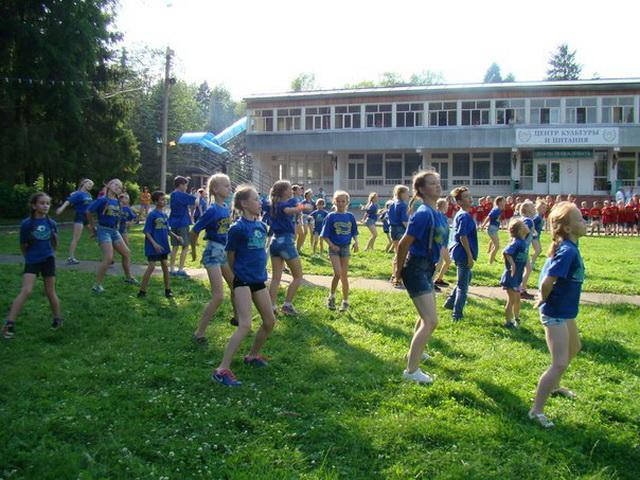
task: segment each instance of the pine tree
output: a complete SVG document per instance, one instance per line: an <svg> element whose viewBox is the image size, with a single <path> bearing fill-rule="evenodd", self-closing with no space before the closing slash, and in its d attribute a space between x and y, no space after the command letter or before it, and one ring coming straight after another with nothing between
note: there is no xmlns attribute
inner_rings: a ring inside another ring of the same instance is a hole
<svg viewBox="0 0 640 480"><path fill-rule="evenodd" d="M500 83L503 81L502 78L500 68L497 63L493 62L485 74L483 83Z"/></svg>
<svg viewBox="0 0 640 480"><path fill-rule="evenodd" d="M578 64L575 59L576 51L570 52L567 44L561 44L555 53L551 57L549 61L550 68L547 71L547 80L551 80L555 81L560 80L579 80L582 69L582 65Z"/></svg>

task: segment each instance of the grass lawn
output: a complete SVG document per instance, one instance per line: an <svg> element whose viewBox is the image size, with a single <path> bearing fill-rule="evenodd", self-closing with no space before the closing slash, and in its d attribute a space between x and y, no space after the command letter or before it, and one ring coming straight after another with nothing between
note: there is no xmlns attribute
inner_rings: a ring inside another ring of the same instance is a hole
<svg viewBox="0 0 640 480"><path fill-rule="evenodd" d="M585 237L579 242L585 262L587 272L584 290L589 291L640 295L640 261L639 263L640 238L636 237ZM379 227L380 234L373 252L361 252L352 256L350 270L353 276L386 279L390 277L392 255L382 252L387 243ZM479 232L480 257L473 271L473 285L498 286L503 267L501 261L489 266L487 253L488 237L486 232ZM311 249L307 240L302 253L303 271L309 274L332 275L332 268L327 256L315 257L310 256ZM146 263L143 251L144 239L141 226L134 226L130 234L133 263ZM100 251L94 242L84 232L76 256L82 260L100 260ZM0 235L0 253L9 253L20 254L16 232L9 230ZM71 229L63 228L60 235L60 246L58 254L61 259L66 257L71 236ZM187 267L198 267L205 242L200 234L198 261L192 262L190 254L187 261ZM362 251L370 236L368 228L360 226L360 245ZM507 245L508 239L507 233L501 231L501 248ZM546 232L543 236L543 255L548 247L549 236ZM538 275L537 271L532 274L530 281L531 287L537 285ZM456 267L452 266L447 275L448 280L454 280ZM537 261L538 270L544 262L544 257Z"/></svg>
<svg viewBox="0 0 640 480"><path fill-rule="evenodd" d="M551 399L547 413L558 425L553 431L544 431L526 419L537 378L549 362L542 329L528 303L523 306L524 327L514 332L500 328L502 303L471 299L463 323L453 325L441 310L441 323L428 350L434 357L424 368L438 378L432 387L422 387L399 380L415 314L405 293L376 294L354 291L349 315L329 312L324 308L326 290L302 288L295 304L303 312L299 319L281 319L263 353L274 358L266 370L253 370L236 361L233 368L244 385L236 390L215 385L208 379L232 330L228 300L208 331L210 346L197 348L189 341L209 289L197 281L174 281L175 301L164 299L159 279L153 278L146 300L135 298L136 287L125 286L120 278L108 277L104 296L91 296L92 274L64 271L59 273L59 293L67 322L61 331L50 332L48 307L39 283L18 322L16 339L0 342L2 373L0 385L0 478L261 478L479 478L635 479L640 468L640 339L639 308L626 305L581 308L579 323L585 348L566 374L566 384L579 394L578 400ZM0 280L4 286L0 307L5 313L21 282L19 266L0 266Z"/></svg>

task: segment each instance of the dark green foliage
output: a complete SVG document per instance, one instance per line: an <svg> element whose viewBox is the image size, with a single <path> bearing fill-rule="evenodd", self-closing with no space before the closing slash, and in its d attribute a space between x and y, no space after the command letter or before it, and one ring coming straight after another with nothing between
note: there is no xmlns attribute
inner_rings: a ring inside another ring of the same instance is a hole
<svg viewBox="0 0 640 480"><path fill-rule="evenodd" d="M570 52L567 44L561 44L552 55L548 63L550 67L547 71L547 80L579 80L582 69L582 65L578 64L575 59L576 51Z"/></svg>
<svg viewBox="0 0 640 480"><path fill-rule="evenodd" d="M483 83L492 83L513 82L515 81L515 77L513 73L508 73L503 79L501 72L501 70L498 64L494 62L488 69L486 73L484 78Z"/></svg>

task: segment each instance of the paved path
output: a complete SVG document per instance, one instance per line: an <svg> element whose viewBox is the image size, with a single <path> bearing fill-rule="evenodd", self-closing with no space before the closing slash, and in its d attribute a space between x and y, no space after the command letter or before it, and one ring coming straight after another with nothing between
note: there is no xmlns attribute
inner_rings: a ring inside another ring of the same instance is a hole
<svg viewBox="0 0 640 480"><path fill-rule="evenodd" d="M640 295L626 295L589 292L583 292L581 296L581 303L594 305L607 304L632 304L640 306ZM350 285L352 289L361 289L387 293L404 293L404 290L392 287L390 283L385 280L356 277L350 279ZM468 293L473 297L505 300L505 295L501 287L471 286ZM94 273L99 262L95 261L83 261L79 265L71 266L65 265L64 260L58 259L57 268L61 270L78 271ZM331 283L331 276L305 274L303 284L309 286L329 288ZM24 257L17 255L0 254L0 264L22 264ZM206 270L202 268L186 268L187 273L192 277L202 280L208 280ZM131 269L134 276L141 277L147 265L133 264ZM115 275L123 275L121 265L116 261L113 267L109 269L108 274ZM292 278L284 273L283 282L288 283ZM153 275L161 275L161 268L157 268ZM538 291L532 290L533 293Z"/></svg>

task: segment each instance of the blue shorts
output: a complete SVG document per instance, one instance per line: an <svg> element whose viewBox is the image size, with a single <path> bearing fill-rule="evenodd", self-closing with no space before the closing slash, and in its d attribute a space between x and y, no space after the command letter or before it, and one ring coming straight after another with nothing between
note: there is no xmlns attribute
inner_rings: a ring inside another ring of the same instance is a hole
<svg viewBox="0 0 640 480"><path fill-rule="evenodd" d="M344 257L348 257L351 255L350 250L350 244L346 244L348 245L338 245L339 249L338 253L334 251L330 248L329 249L329 255L332 256Z"/></svg>
<svg viewBox="0 0 640 480"><path fill-rule="evenodd" d="M540 316L541 322L543 326L557 326L565 324L569 319L553 317L548 316L541 313Z"/></svg>
<svg viewBox="0 0 640 480"><path fill-rule="evenodd" d="M388 223L384 222L383 223L383 232L387 234L390 233L390 227Z"/></svg>
<svg viewBox="0 0 640 480"><path fill-rule="evenodd" d="M96 240L98 244L109 243L116 244L124 241L121 235L116 228L107 227L100 225L98 225L96 233Z"/></svg>
<svg viewBox="0 0 640 480"><path fill-rule="evenodd" d="M414 298L424 294L429 294L433 292L433 277L435 270L435 266L431 260L426 257L421 257L409 255L402 270L402 279L405 287L410 297Z"/></svg>
<svg viewBox="0 0 640 480"><path fill-rule="evenodd" d="M89 222L86 216L86 212L78 212L76 211L74 219L74 223L79 223L85 226L89 224Z"/></svg>
<svg viewBox="0 0 640 480"><path fill-rule="evenodd" d="M280 235L275 235L270 246L270 255L273 257L280 257L286 260L291 260L297 258L299 255L294 243L294 234L282 234Z"/></svg>
<svg viewBox="0 0 640 480"><path fill-rule="evenodd" d="M367 218L366 222L366 226L375 226L377 221L377 219Z"/></svg>
<svg viewBox="0 0 640 480"><path fill-rule="evenodd" d="M212 241L208 241L202 255L202 264L206 267L221 266L227 263L227 258L224 245L220 243Z"/></svg>
<svg viewBox="0 0 640 480"><path fill-rule="evenodd" d="M497 235L499 230L499 226L491 225L489 225L487 231L489 235L494 236L492 235Z"/></svg>
<svg viewBox="0 0 640 480"><path fill-rule="evenodd" d="M155 255L151 255L147 256L148 263L149 262L159 262L166 261L168 257L168 254L153 254Z"/></svg>
<svg viewBox="0 0 640 480"><path fill-rule="evenodd" d="M390 225L390 229L391 239L394 241L399 241L403 236L406 230L405 226L401 224L402 225Z"/></svg>

